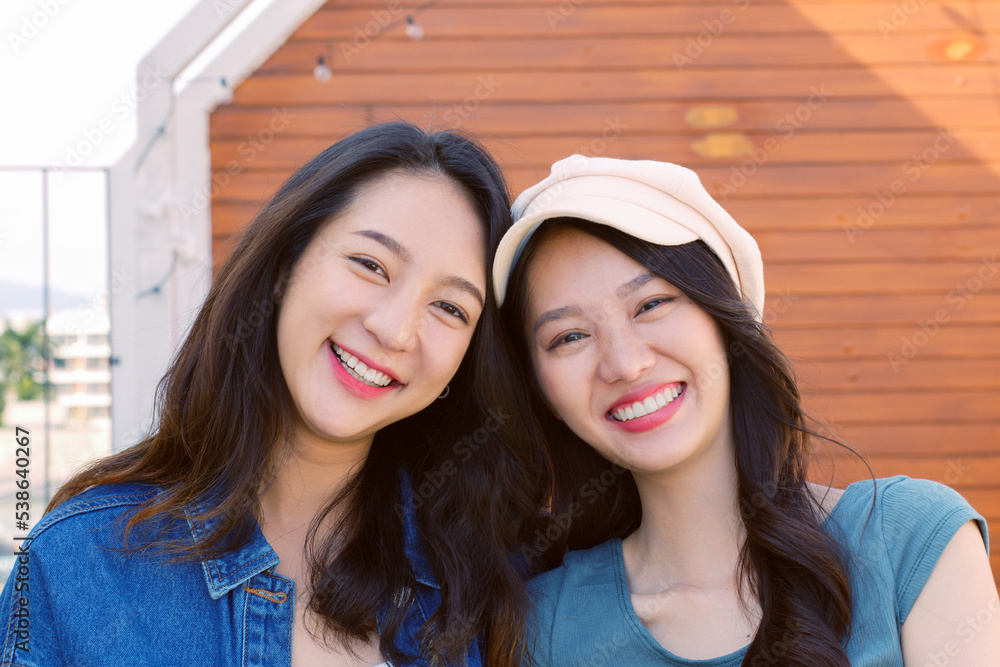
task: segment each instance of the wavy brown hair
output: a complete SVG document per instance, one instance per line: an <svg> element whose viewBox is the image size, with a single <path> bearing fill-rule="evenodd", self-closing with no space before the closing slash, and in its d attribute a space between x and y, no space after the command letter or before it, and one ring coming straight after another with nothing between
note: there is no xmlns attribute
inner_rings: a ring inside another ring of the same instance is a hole
<svg viewBox="0 0 1000 667"><path fill-rule="evenodd" d="M806 485L811 436L828 439L808 427L790 360L776 347L766 326L755 318L753 307L743 300L720 260L703 240L677 246L661 246L638 239L611 227L571 218L550 219L532 236L511 275L503 316L526 372L531 372L527 341L527 268L539 244L561 227L573 227L602 240L675 286L712 317L723 334L729 362L731 420L735 445L739 511L747 534L739 558L741 597L755 596L763 613L759 627L743 661L743 665L822 666L850 667L842 642L850 635L851 597L847 572L847 554L822 526L816 502ZM632 474L613 465L547 410L537 382L533 382L533 410L551 456L552 476L550 480L552 526L524 553L546 570L559 564L566 549L587 549L614 537L625 538L640 526L642 514L641 502ZM581 497L596 478L609 490Z"/></svg>
<svg viewBox="0 0 1000 667"><path fill-rule="evenodd" d="M290 177L247 227L213 283L198 316L157 391L157 422L153 433L132 447L95 463L69 480L52 499L49 510L95 485L128 482L155 484L164 490L128 520L127 528L178 559L205 559L245 546L256 532L259 493L273 477L291 438L295 409L278 363L275 329L282 285L319 229L345 211L361 187L392 172L439 175L451 180L466 194L478 214L488 240L486 266L510 222L508 189L497 163L473 138L451 131L428 133L408 123L399 122L369 127L331 146ZM307 545L312 595L309 606L321 618L324 639L336 638L349 646L379 631L383 656L398 665L407 659L394 641L412 607L401 593L415 587L417 574L405 555L404 507L415 513L426 559L440 587L440 606L421 628L422 652L430 664L459 664L472 643L478 641L490 665L512 667L519 662L511 647L520 646L527 606L522 567L511 557L533 529L542 501L544 454L526 419L527 405L494 300L489 298L447 398L377 432L365 463L311 524ZM188 539L166 539L164 526L184 527L186 507L211 507L201 518L213 518L213 529L199 545ZM339 517L329 534L317 529L335 508Z"/></svg>

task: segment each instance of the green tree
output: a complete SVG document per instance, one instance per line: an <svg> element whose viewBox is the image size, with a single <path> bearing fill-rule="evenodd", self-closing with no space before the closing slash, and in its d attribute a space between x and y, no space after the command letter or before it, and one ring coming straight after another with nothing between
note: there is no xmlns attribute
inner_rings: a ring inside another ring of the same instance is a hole
<svg viewBox="0 0 1000 667"><path fill-rule="evenodd" d="M12 390L19 400L31 400L40 398L44 393L44 382L45 360L41 323L34 323L27 326L24 331L19 332L8 325L0 336L0 426L3 422L3 415L6 405L6 397Z"/></svg>

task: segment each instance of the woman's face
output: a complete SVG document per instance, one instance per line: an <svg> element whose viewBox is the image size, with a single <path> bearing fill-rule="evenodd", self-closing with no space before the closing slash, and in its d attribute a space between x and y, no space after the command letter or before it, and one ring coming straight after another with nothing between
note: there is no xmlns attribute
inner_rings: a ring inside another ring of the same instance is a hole
<svg viewBox="0 0 1000 667"><path fill-rule="evenodd" d="M527 333L531 360L543 393L555 413L567 426L605 457L637 473L654 473L674 469L698 459L706 451L722 452L731 445L728 414L729 388L728 365L721 333L712 318L674 286L608 244L580 230L560 229L541 242L527 270Z"/></svg>
<svg viewBox="0 0 1000 667"><path fill-rule="evenodd" d="M478 215L458 186L445 177L394 172L362 187L350 208L318 231L289 276L277 321L277 346L282 373L298 412L298 435L345 443L369 442L378 429L418 412L439 396L460 365L482 311L486 287L484 231Z"/></svg>

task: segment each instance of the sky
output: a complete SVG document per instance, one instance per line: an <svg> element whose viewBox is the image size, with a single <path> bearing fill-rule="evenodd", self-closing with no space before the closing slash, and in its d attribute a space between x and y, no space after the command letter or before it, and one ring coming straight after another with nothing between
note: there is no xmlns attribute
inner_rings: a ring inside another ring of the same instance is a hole
<svg viewBox="0 0 1000 667"><path fill-rule="evenodd" d="M42 284L42 216L41 177L39 172L11 172L2 169L7 166L63 167L68 165L109 166L135 141L134 91L137 63L198 0L170 0L162 2L138 2L134 0L3 0L0 4L0 87L5 97L0 112L0 283ZM103 175L99 173L50 174L50 279L52 288L92 299L106 288L107 256L106 207ZM0 294L0 312L5 308Z"/></svg>

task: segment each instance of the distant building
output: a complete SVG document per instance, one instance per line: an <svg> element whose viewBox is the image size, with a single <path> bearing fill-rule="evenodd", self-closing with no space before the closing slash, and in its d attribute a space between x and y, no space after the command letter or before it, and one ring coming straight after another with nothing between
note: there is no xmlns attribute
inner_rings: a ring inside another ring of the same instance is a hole
<svg viewBox="0 0 1000 667"><path fill-rule="evenodd" d="M110 321L106 311L91 309L84 313L78 310L68 310L57 312L50 317L47 326L52 352L49 368L55 414L63 418L65 423L86 421L92 424L102 421L110 425L111 382L110 361Z"/></svg>

